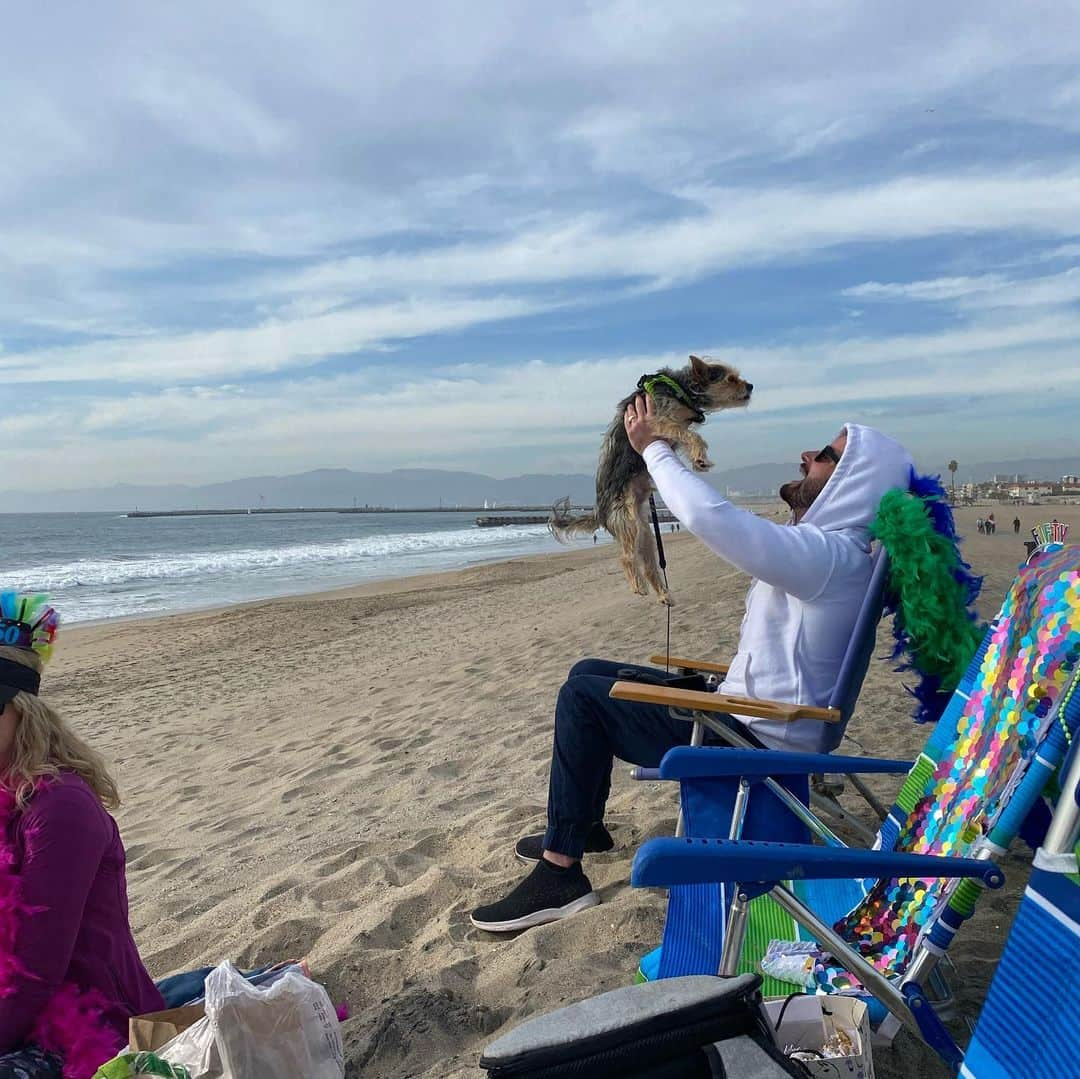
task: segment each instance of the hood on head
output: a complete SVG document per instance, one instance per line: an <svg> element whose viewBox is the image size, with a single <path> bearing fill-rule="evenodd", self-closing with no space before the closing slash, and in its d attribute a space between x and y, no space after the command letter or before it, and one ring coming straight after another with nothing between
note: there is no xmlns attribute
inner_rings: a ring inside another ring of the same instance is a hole
<svg viewBox="0 0 1080 1079"><path fill-rule="evenodd" d="M881 500L887 491L897 487L908 490L913 464L911 456L901 444L873 428L853 423L844 423L848 441L840 460L819 496L803 517L801 522L812 524L826 531L857 530L867 534Z"/></svg>

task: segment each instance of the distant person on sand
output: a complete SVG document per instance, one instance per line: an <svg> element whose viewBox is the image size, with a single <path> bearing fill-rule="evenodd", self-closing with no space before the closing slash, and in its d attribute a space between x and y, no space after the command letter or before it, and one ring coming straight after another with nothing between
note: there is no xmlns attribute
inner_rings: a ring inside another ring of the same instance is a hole
<svg viewBox="0 0 1080 1079"><path fill-rule="evenodd" d="M1014 534L1019 534L1021 527L1021 521L1018 517L1014 517L1013 524Z"/></svg>
<svg viewBox="0 0 1080 1079"><path fill-rule="evenodd" d="M596 545L598 541L596 532L594 532L592 536L592 541L594 545Z"/></svg>
<svg viewBox="0 0 1080 1079"><path fill-rule="evenodd" d="M721 688L724 693L824 706L838 678L841 661L872 572L869 528L884 494L895 487L909 488L913 460L900 444L871 428L850 423L823 448L801 453L801 478L784 484L779 493L792 511L789 523L781 524L735 506L687 468L655 430L650 399L640 397L627 408L624 420L630 443L644 458L652 479L670 512L722 559L755 578L749 591L737 651ZM580 864L584 853L609 851L615 844L603 822L614 758L653 768L670 748L689 743L692 725L671 717L666 707L610 699L611 685L627 672L663 680L666 672L607 660L587 659L575 664L557 695L549 785L547 831L518 840L516 856L534 868L505 898L474 910L471 924L490 932L507 932L554 921L600 902ZM765 748L826 752L834 749L839 736L828 725L809 720L790 722L726 717L744 737Z"/></svg>
<svg viewBox="0 0 1080 1079"><path fill-rule="evenodd" d="M977 520L976 524L977 530L980 534L984 534L985 530L985 524L984 519L980 516Z"/></svg>
<svg viewBox="0 0 1080 1079"><path fill-rule="evenodd" d="M994 534L996 530L996 521L993 513L990 513L987 518L985 523L985 527L987 534Z"/></svg>
<svg viewBox="0 0 1080 1079"><path fill-rule="evenodd" d="M127 1044L129 1017L166 1006L141 962L128 922L123 848L115 822L108 811L119 803L118 793L100 755L79 738L39 695L41 672L51 650L59 619L40 596L0 595L0 653L0 1079L59 1079L60 1075L89 1076ZM108 715L98 701L97 720Z"/></svg>

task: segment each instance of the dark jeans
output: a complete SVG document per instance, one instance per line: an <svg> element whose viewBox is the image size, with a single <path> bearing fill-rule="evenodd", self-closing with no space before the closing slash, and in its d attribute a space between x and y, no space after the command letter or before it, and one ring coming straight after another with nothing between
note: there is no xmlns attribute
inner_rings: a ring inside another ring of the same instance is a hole
<svg viewBox="0 0 1080 1079"><path fill-rule="evenodd" d="M602 821L609 791L614 756L642 767L657 767L668 749L691 743L692 723L672 717L667 706L621 701L609 697L610 688L619 678L618 671L634 670L665 678L664 670L605 660L585 659L575 664L559 691L555 713L555 726L549 784L548 825L544 840L545 849L579 859L583 854L586 837L593 823ZM752 741L757 742L747 729L731 718L719 716ZM723 744L707 731L706 744Z"/></svg>
<svg viewBox="0 0 1080 1079"><path fill-rule="evenodd" d="M14 1052L0 1053L0 1079L61 1079L62 1065L58 1058L35 1047L28 1047Z"/></svg>

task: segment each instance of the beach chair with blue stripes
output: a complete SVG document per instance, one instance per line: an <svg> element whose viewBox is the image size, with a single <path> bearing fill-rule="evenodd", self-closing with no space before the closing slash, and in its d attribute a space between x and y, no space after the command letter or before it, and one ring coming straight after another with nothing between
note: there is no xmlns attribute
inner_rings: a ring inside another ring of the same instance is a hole
<svg viewBox="0 0 1080 1079"><path fill-rule="evenodd" d="M1076 742L1064 767L1062 789L1046 838L1035 856L1033 870L960 1070L963 1079L1026 1079L1037 1076L1064 1076L1080 1074L1075 1035L1075 1009L1080 986L1080 873L1076 849L1080 840L1080 751Z"/></svg>
<svg viewBox="0 0 1080 1079"><path fill-rule="evenodd" d="M1022 568L961 683L916 763L759 751L679 748L667 754L655 778L679 780L687 837L646 842L634 859L633 884L670 887L663 946L642 962L645 978L756 972L770 941L814 941L832 957L822 962L808 991L856 991L876 997L882 1035L891 1035L903 1024L922 1036L918 1015L933 1013L926 990L940 960L984 888L999 886L1003 878L991 860L1005 851L1052 776L1080 722L1080 546L1042 553ZM871 851L849 850L808 810L781 797L794 777L826 769L835 772L909 772ZM749 813L763 787L774 796L766 801L780 831L790 831L790 810L824 845L760 842L770 838L769 822ZM767 997L789 996L793 985L768 976L763 987Z"/></svg>

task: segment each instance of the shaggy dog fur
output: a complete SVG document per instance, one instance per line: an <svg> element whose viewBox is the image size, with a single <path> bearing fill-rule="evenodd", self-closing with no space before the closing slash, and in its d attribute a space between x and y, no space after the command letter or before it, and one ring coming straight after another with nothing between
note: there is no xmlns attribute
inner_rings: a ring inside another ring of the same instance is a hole
<svg viewBox="0 0 1080 1079"><path fill-rule="evenodd" d="M707 413L729 408L744 407L749 403L753 387L733 367L692 356L687 367L676 370L665 368L653 376L643 376L638 389L620 402L602 445L596 477L596 503L593 513L578 518L570 515L568 502L556 503L550 523L553 534L563 543L573 534L587 534L604 527L619 544L623 571L636 594L646 595L650 586L664 604L672 603L661 576L655 541L649 527L647 503L652 487L643 458L630 445L623 422L627 407L649 381L656 415L656 432L674 447L685 451L695 471L706 471L713 466L707 456L707 445L694 428L703 422Z"/></svg>

